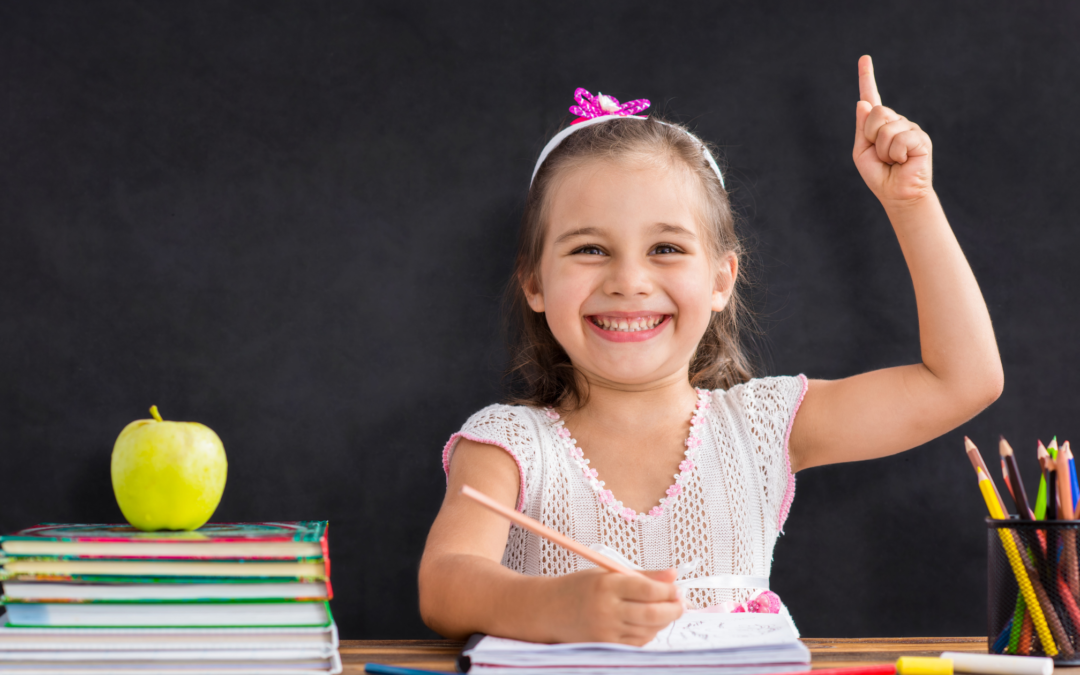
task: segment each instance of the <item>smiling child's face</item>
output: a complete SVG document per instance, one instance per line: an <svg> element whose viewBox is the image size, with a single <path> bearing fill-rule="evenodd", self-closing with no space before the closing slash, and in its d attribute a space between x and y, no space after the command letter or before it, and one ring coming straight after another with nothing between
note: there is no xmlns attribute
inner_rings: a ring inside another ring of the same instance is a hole
<svg viewBox="0 0 1080 675"><path fill-rule="evenodd" d="M713 261L699 221L700 189L687 169L651 162L630 166L629 162L595 160L575 168L560 178L548 202L546 231L537 284L526 284L526 295L532 310L545 313L548 326L577 369L594 383L639 388L685 376L696 347L707 328L713 311L721 311L729 300L738 265L734 253Z"/></svg>

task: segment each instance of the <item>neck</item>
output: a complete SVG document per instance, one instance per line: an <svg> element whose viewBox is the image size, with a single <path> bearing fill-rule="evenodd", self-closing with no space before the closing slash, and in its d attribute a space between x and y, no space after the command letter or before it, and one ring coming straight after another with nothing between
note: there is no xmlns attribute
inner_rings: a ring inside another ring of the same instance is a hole
<svg viewBox="0 0 1080 675"><path fill-rule="evenodd" d="M588 397L586 404L564 416L570 424L575 419L618 430L623 433L637 429L655 429L657 425L670 424L678 420L680 424L688 420L697 397L696 389L689 385L688 367L656 381L640 384L627 384L609 381L578 369L577 376L583 381Z"/></svg>

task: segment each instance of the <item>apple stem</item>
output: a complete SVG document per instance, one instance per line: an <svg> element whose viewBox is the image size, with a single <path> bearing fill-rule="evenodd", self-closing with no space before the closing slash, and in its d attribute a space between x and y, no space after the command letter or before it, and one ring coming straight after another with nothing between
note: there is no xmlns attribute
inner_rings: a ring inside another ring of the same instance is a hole
<svg viewBox="0 0 1080 675"><path fill-rule="evenodd" d="M154 419L159 422L162 422L163 420L158 410L156 404L150 407L150 412Z"/></svg>

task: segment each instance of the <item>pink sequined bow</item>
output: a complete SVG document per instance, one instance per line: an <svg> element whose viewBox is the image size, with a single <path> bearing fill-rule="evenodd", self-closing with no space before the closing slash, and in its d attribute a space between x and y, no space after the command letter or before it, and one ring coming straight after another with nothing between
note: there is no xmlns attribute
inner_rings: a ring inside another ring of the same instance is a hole
<svg viewBox="0 0 1080 675"><path fill-rule="evenodd" d="M594 118L612 115L623 116L634 115L650 106L650 101L646 99L640 99L621 104L616 98L599 93L595 96L583 88L577 88L574 93L574 97L579 105L569 107L569 112L580 116L571 123L576 124Z"/></svg>

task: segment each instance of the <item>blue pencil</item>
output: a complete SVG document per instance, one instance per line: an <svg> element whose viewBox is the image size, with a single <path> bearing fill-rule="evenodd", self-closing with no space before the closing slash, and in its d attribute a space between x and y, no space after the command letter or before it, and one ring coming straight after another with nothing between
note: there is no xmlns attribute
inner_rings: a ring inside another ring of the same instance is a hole
<svg viewBox="0 0 1080 675"><path fill-rule="evenodd" d="M374 675L454 675L456 674L446 671L436 671L399 667L374 663L366 663L364 667L364 672Z"/></svg>
<svg viewBox="0 0 1080 675"><path fill-rule="evenodd" d="M1080 502L1080 494L1078 494L1078 490L1080 490L1080 484L1078 481L1075 463L1075 461L1070 451L1068 462L1069 467L1072 491L1074 513L1076 512L1077 506Z"/></svg>

